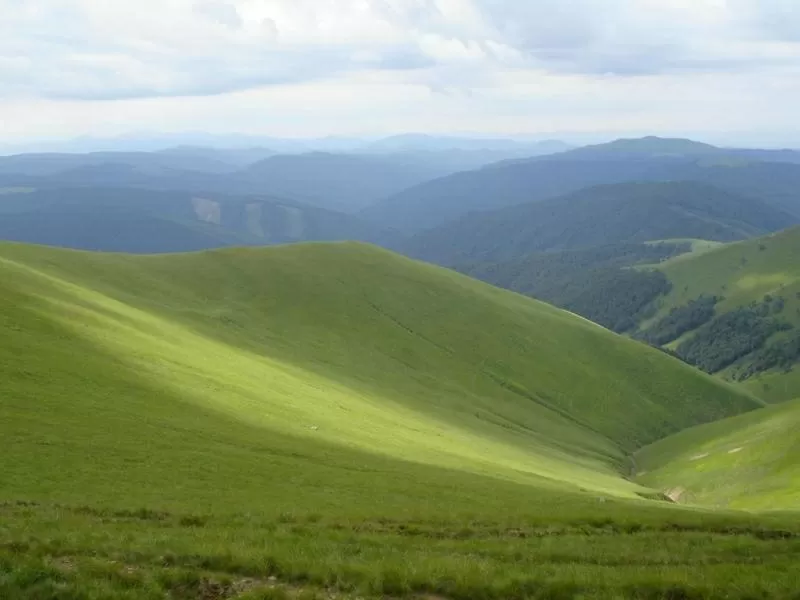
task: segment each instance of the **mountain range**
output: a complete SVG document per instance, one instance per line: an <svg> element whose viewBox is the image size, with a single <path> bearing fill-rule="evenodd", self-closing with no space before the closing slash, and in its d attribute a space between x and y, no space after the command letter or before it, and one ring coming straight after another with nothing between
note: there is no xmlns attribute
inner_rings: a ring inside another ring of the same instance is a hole
<svg viewBox="0 0 800 600"><path fill-rule="evenodd" d="M351 140L328 140L338 151L277 153L253 146L222 150L186 146L158 153L0 158L0 268L0 437L4 461L0 485L0 598L12 600L261 600L398 599L784 599L796 596L800 466L796 430L800 417L800 231L791 151L725 150L685 140L639 139L504 161L459 174L440 175L459 161L520 148L514 143L484 141L489 147L440 148L444 140L404 136L356 153Z"/></svg>
<svg viewBox="0 0 800 600"><path fill-rule="evenodd" d="M729 150L685 140L666 140L658 138L644 138L636 140L622 140L526 160L506 161L477 170L454 174L419 184L375 204L364 211L364 216L412 235L455 220L471 212L491 210L563 196L588 187L625 182L644 182L699 181L738 194L744 194L766 201L783 210L800 217L800 199L796 191L800 176L800 165L796 164L800 152Z"/></svg>
<svg viewBox="0 0 800 600"><path fill-rule="evenodd" d="M479 261L501 261L522 257L535 252L580 249L619 243L632 243L675 238L693 238L717 241L732 241L762 235L800 222L800 218L776 208L763 201L738 195L710 186L693 182L647 183L638 182L590 187L563 197L528 203L494 211L474 213L455 221L411 237L402 247L407 253L430 261L448 265Z"/></svg>

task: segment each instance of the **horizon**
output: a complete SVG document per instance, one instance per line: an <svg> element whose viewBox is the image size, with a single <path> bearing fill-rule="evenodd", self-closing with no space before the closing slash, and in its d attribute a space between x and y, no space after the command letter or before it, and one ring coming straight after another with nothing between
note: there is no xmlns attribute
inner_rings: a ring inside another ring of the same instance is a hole
<svg viewBox="0 0 800 600"><path fill-rule="evenodd" d="M441 134L429 132L411 131L385 135L366 135L360 136L334 135L277 136L237 133L211 134L200 130L174 133L139 132L116 136L100 136L84 135L75 137L34 139L9 144L0 140L0 156L47 153L79 154L99 152L153 152L181 148L199 148L224 150L273 149L279 154L320 152L327 153L354 153L371 151L374 144L406 138L424 144L424 140L435 142L452 141L454 147L424 148L415 147L399 148L394 152L413 151L441 151L454 150L459 142L505 143L523 147L549 144L563 144L565 149L606 144L622 140L640 140L648 138L672 140L683 140L726 148L757 148L777 150L799 150L800 144L763 143L753 140L730 137L728 141L694 136L644 134L640 135L590 136L561 135L554 133L538 135L506 135L499 133L454 132ZM470 150L492 150L488 147L476 146ZM270 143L279 147L271 149Z"/></svg>
<svg viewBox="0 0 800 600"><path fill-rule="evenodd" d="M201 130L211 135L253 135L285 138L348 137L384 137L406 132L452 135L555 138L578 144L650 134L703 140L714 144L772 147L800 147L800 126L795 125L795 107L800 101L800 13L784 0L616 0L599 6L591 0L566 0L560 3L472 0L217 0L143 0L135 5L88 0L32 0L20 6L12 0L0 0L8 4L0 38L0 75L5 83L0 98L0 147L78 138L113 138L148 131L178 136Z"/></svg>

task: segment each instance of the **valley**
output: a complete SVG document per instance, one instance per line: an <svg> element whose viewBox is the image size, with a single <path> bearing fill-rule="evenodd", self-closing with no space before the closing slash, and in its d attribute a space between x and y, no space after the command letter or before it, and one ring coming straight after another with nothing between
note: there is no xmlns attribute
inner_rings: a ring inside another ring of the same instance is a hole
<svg viewBox="0 0 800 600"><path fill-rule="evenodd" d="M400 137L355 152L280 155L263 150L176 149L156 153L0 158L0 295L0 427L4 464L0 479L0 596L12 600L219 600L370 598L448 599L601 598L793 598L799 588L795 564L800 546L800 450L797 446L800 350L800 232L794 200L777 179L744 189L687 175L723 164L796 170L795 153L720 148L687 140L646 138L573 149L552 144L553 155L518 156L520 146L409 149L428 140ZM500 163L474 164L503 151Z"/></svg>

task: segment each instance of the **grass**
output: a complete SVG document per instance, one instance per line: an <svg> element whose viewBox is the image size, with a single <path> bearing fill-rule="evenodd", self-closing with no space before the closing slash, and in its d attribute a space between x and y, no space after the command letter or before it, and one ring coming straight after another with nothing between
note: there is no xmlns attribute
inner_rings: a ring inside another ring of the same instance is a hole
<svg viewBox="0 0 800 600"><path fill-rule="evenodd" d="M324 244L163 256L104 255L9 244L0 247L0 430L4 458L0 494L0 598L169 598L429 595L457 598L560 597L698 597L727 590L733 581L740 596L780 597L794 585L787 566L800 534L792 519L697 511L646 500L659 494L626 478L631 452L686 427L759 408L757 399L667 357L547 305L361 244Z"/></svg>
<svg viewBox="0 0 800 600"><path fill-rule="evenodd" d="M687 430L657 443L641 451L637 458L639 468L644 471L638 479L645 484L682 491L682 501L727 507L764 510L780 508L787 509L800 507L800 438L796 435L800 423L800 400L787 403Z"/></svg>
<svg viewBox="0 0 800 600"><path fill-rule="evenodd" d="M784 297L787 303L785 317L800 325L800 299L795 294L800 291L800 261L796 260L800 253L800 228L794 228L762 238L724 245L712 251L692 256L687 260L666 263L662 268L675 287L660 309L660 314L665 314L672 308L682 305L703 294L724 297L719 310L730 310L754 302L759 302L768 294Z"/></svg>
<svg viewBox="0 0 800 600"><path fill-rule="evenodd" d="M785 306L779 318L800 328L800 259L800 228L794 228L762 238L729 244L678 257L655 267L666 273L674 288L660 303L658 313L643 326L644 328L664 316L673 308L682 306L702 295L722 297L723 301L717 306L717 315L754 303L761 302L767 294L785 299ZM746 383L745 388L771 402L787 401L800 396L800 379L796 373L771 372L756 377ZM669 345L673 349L691 333Z"/></svg>
<svg viewBox="0 0 800 600"><path fill-rule="evenodd" d="M664 244L688 244L690 249L686 252L660 263L662 267L686 260L719 248L725 244L721 242L707 240L686 238L676 238L672 239L661 240L650 242L645 242L649 245Z"/></svg>

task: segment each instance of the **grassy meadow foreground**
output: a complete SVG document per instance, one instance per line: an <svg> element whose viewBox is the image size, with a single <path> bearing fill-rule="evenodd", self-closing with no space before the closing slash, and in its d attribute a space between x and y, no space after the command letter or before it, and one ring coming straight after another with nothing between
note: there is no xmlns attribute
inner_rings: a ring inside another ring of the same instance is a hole
<svg viewBox="0 0 800 600"><path fill-rule="evenodd" d="M683 447L663 438L728 417L749 424L769 414L759 399L664 354L548 305L362 244L320 244L156 256L98 254L7 244L0 246L0 433L4 462L0 480L0 597L13 599L373 597L521 598L792 598L800 591L795 559L800 553L800 521L791 513L762 515L678 506L666 500L661 479L631 478L648 456L661 469ZM785 494L780 508L793 509L796 495ZM702 441L691 435L685 447Z"/></svg>

